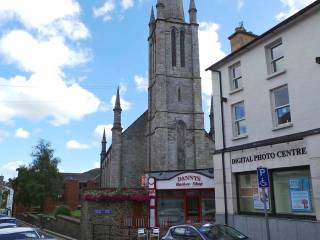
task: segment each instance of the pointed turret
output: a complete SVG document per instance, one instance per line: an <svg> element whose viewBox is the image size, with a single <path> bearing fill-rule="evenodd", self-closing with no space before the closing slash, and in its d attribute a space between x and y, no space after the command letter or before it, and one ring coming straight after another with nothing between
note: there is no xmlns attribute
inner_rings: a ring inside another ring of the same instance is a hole
<svg viewBox="0 0 320 240"><path fill-rule="evenodd" d="M150 26L155 22L155 18L154 9L152 5L150 18L149 25Z"/></svg>
<svg viewBox="0 0 320 240"><path fill-rule="evenodd" d="M189 11L189 22L192 24L197 24L197 11L195 3L195 0L190 0Z"/></svg>
<svg viewBox="0 0 320 240"><path fill-rule="evenodd" d="M104 128L103 135L101 143L101 152L100 157L101 155L101 161L103 160L106 155L106 147L107 143L106 138L105 130Z"/></svg>
<svg viewBox="0 0 320 240"><path fill-rule="evenodd" d="M122 129L121 124L121 112L122 112L120 100L119 88L118 86L117 93L115 103L114 110L113 108L114 114L114 121L113 128L118 128Z"/></svg>
<svg viewBox="0 0 320 240"><path fill-rule="evenodd" d="M209 134L212 138L213 140L215 137L215 133L214 120L214 116L213 101L213 96L211 96L211 100L210 113L209 118L210 116L210 130Z"/></svg>
<svg viewBox="0 0 320 240"><path fill-rule="evenodd" d="M185 22L184 21L184 13L182 0L158 0L156 7L157 7L157 17L161 19L169 19L169 18L181 21Z"/></svg>

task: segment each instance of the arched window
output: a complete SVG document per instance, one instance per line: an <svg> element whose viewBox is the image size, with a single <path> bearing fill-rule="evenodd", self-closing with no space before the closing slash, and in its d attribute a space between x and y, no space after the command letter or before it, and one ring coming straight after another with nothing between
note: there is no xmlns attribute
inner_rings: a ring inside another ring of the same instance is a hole
<svg viewBox="0 0 320 240"><path fill-rule="evenodd" d="M185 34L184 30L181 30L180 33L180 55L181 67L185 67Z"/></svg>
<svg viewBox="0 0 320 240"><path fill-rule="evenodd" d="M185 165L186 158L185 147L186 129L186 126L184 122L182 121L178 121L177 126L177 160L178 170L185 170L186 166Z"/></svg>
<svg viewBox="0 0 320 240"><path fill-rule="evenodd" d="M176 30L173 28L171 32L171 43L172 59L172 66L176 66Z"/></svg>
<svg viewBox="0 0 320 240"><path fill-rule="evenodd" d="M179 86L178 90L178 94L177 92L178 98L178 102L181 102L181 89Z"/></svg>

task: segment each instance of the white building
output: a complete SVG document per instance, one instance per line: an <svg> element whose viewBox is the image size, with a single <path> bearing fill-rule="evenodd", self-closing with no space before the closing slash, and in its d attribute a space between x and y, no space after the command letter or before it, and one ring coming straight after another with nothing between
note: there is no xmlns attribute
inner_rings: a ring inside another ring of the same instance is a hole
<svg viewBox="0 0 320 240"><path fill-rule="evenodd" d="M255 239L266 239L266 232L261 201L258 194L256 170L260 165L269 168L271 187L269 199L271 239L320 239L320 102L320 1L318 0L296 14L259 36L249 33L241 25L230 38L233 52L209 68L212 72L215 124L216 152L214 156L214 168L216 211L217 222L227 222Z"/></svg>

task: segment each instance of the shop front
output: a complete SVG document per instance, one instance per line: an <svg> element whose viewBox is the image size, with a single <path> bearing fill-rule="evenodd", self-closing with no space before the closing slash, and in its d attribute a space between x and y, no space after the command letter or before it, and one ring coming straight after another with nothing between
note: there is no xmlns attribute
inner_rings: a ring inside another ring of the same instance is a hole
<svg viewBox="0 0 320 240"><path fill-rule="evenodd" d="M299 140L232 151L225 153L226 167L226 181L232 184L226 184L228 194L226 199L228 212L227 216L228 224L236 228L245 233L254 239L262 239L266 236L264 212L264 204L262 200L262 189L258 188L257 172L257 168L261 166L268 168L270 181L270 188L268 188L267 207L270 220L270 231L276 240L276 236L284 236L280 239L316 239L318 229L320 229L319 218L320 220L319 183L320 172L319 155L319 143L320 137L318 135L304 138L303 140ZM217 208L216 218L216 222L223 223L225 219L224 206L224 201L216 195L216 206L222 206ZM215 186L217 193L223 190L223 186L217 179ZM298 238L295 234L287 231L287 229L293 229L303 236ZM215 167L219 166L220 159L218 153L215 157ZM216 167L214 171L219 171Z"/></svg>
<svg viewBox="0 0 320 240"><path fill-rule="evenodd" d="M205 222L213 222L215 219L215 197L213 175L213 169L206 170L185 172L171 172L151 173L149 176L149 180L154 178L155 186L153 198L150 203L150 219L154 215L156 225L163 227L186 223Z"/></svg>

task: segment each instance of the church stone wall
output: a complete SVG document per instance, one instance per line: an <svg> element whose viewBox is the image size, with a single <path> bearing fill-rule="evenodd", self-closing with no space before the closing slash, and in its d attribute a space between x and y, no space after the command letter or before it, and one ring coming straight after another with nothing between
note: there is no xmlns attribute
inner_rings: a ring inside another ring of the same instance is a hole
<svg viewBox="0 0 320 240"><path fill-rule="evenodd" d="M141 186L140 181L140 177L144 174L145 170L145 166L147 159L147 147L146 136L147 111L142 116L125 131L123 132L122 137L122 183L125 188L138 188Z"/></svg>

